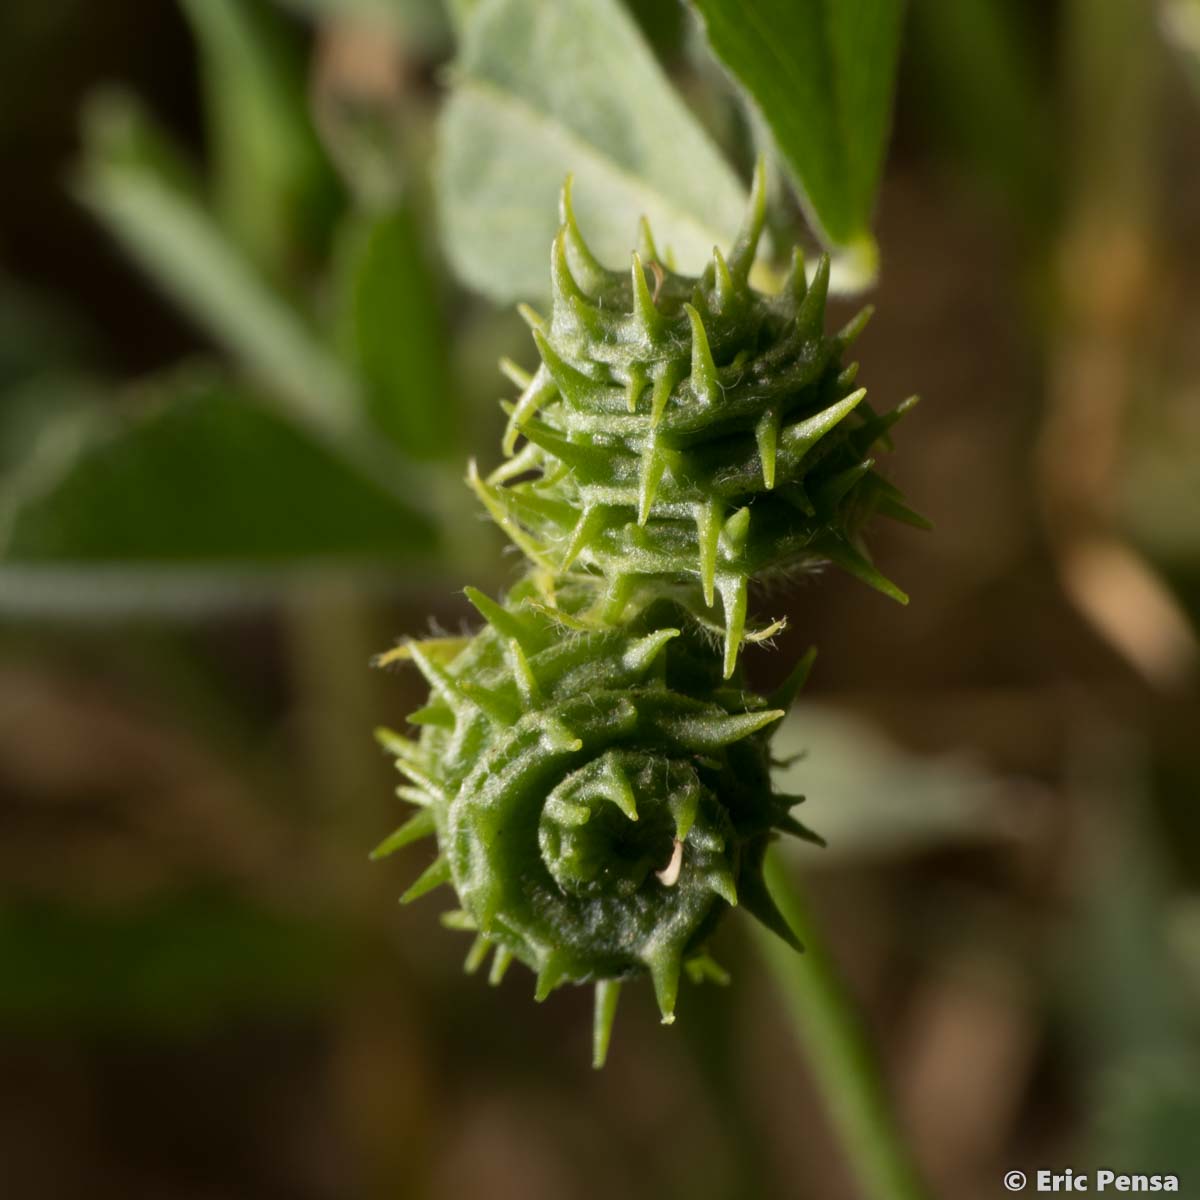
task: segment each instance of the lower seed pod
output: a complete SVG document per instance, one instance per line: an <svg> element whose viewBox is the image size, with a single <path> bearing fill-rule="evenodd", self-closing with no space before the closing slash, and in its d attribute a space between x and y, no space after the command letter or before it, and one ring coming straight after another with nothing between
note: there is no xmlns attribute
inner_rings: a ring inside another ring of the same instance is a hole
<svg viewBox="0 0 1200 1200"><path fill-rule="evenodd" d="M704 942L725 910L738 904L790 938L762 883L762 856L774 829L813 837L789 812L798 798L775 794L770 784L768 737L784 709L722 677L722 665L704 634L672 603L653 604L620 628L589 622L591 591L582 587L547 596L531 576L500 604L473 591L468 593L487 621L472 639L412 643L392 657L407 657L423 672L432 688L430 702L409 719L424 728L418 742L381 735L409 782L399 791L422 810L379 848L383 854L423 835L436 834L440 855L404 897L411 900L442 884L452 884L461 906L448 922L477 933L468 966L477 966L494 947L493 979L516 957L536 972L539 1000L561 983L597 982L597 1058L602 1060L615 1007L615 981L649 972L664 1022L673 1020L681 967L705 973Z"/></svg>

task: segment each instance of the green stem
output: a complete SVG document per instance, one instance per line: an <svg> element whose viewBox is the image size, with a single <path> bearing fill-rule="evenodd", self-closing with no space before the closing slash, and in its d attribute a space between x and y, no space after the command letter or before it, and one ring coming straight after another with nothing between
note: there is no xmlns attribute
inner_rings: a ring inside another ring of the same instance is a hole
<svg viewBox="0 0 1200 1200"><path fill-rule="evenodd" d="M929 1200L895 1120L866 1031L817 933L801 889L773 850L768 856L763 874L776 904L805 947L805 954L798 954L777 937L756 925L759 947L784 1002L788 1014L864 1200Z"/></svg>

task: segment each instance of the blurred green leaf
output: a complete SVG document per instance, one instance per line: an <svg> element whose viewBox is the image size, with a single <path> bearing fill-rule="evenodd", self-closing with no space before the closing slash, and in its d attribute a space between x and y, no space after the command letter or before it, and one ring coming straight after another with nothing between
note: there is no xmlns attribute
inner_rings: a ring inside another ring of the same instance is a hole
<svg viewBox="0 0 1200 1200"><path fill-rule="evenodd" d="M209 573L302 564L405 562L433 554L435 539L429 524L397 504L392 496L355 473L303 433L223 383L177 380L142 390L126 407L100 422L93 413L81 429L75 416L46 431L45 439L61 449L40 460L35 454L3 490L7 564L105 568L108 572L155 567L205 567ZM73 599L86 609L92 598L85 589Z"/></svg>
<svg viewBox="0 0 1200 1200"><path fill-rule="evenodd" d="M803 756L775 775L778 790L811 797L797 815L826 839L829 848L817 851L789 838L784 845L816 865L850 855L897 852L951 841L1003 836L1010 828L999 800L1002 782L960 757L922 757L905 752L861 719L814 704L795 705L773 742L773 752L782 759Z"/></svg>
<svg viewBox="0 0 1200 1200"><path fill-rule="evenodd" d="M330 999L340 980L347 956L344 936L225 896L190 895L167 898L126 911L85 911L42 902L0 907L0 959L5 965L5 984L0 990L0 1015L9 1026L38 1030L70 1028L140 1035L187 1034L224 1021L267 1013L309 1013Z"/></svg>
<svg viewBox="0 0 1200 1200"><path fill-rule="evenodd" d="M445 9L456 37L461 38L474 11L478 6L480 0L444 0Z"/></svg>
<svg viewBox="0 0 1200 1200"><path fill-rule="evenodd" d="M405 124L413 119L401 88L378 81L365 85L349 62L336 69L330 68L320 74L313 98L324 147L357 205L374 210L395 204L412 189L415 161L407 149L409 134Z"/></svg>
<svg viewBox="0 0 1200 1200"><path fill-rule="evenodd" d="M118 92L94 97L85 116L85 158L76 184L80 197L157 283L255 377L263 387L252 394L276 404L283 415L306 429L357 470L425 512L437 511L446 496L440 479L403 458L372 434L357 382L325 347L311 325L255 272L200 203L176 181L177 171L163 169L162 140L153 136L153 125L131 97Z"/></svg>
<svg viewBox="0 0 1200 1200"><path fill-rule="evenodd" d="M1100 725L1074 747L1072 803L1090 815L1077 857L1073 919L1060 963L1063 997L1072 1008L1070 1026L1089 1088L1092 1162L1121 1172L1174 1173L1186 1180L1200 1172L1200 1145L1194 1134L1200 1112L1200 1043L1187 981L1171 951L1169 918L1177 884L1148 790L1151 783L1145 749L1120 728Z"/></svg>
<svg viewBox="0 0 1200 1200"><path fill-rule="evenodd" d="M1034 36L1019 6L1000 0L959 0L951 6L935 0L914 0L912 28L916 66L912 76L931 126L971 171L1005 199L1020 223L1047 231L1061 199L1061 179L1055 162L1058 116L1055 99L1029 51Z"/></svg>
<svg viewBox="0 0 1200 1200"><path fill-rule="evenodd" d="M153 124L133 96L110 92L93 97L85 113L85 157L76 184L81 198L146 270L176 302L278 394L290 411L307 425L337 435L356 427L356 399L353 381L321 345L302 317L257 276L194 196L180 186L178 170L164 170L162 140L153 136Z"/></svg>
<svg viewBox="0 0 1200 1200"><path fill-rule="evenodd" d="M636 22L647 41L659 59L671 63L678 57L686 53L686 40L691 31L691 24L685 6L678 0L622 0L625 7Z"/></svg>
<svg viewBox="0 0 1200 1200"><path fill-rule="evenodd" d="M214 204L219 218L255 262L276 277L287 278L306 254L318 254L327 243L340 198L334 176L319 143L309 113L303 49L292 36L279 15L259 0L179 0L199 46L208 130Z"/></svg>
<svg viewBox="0 0 1200 1200"><path fill-rule="evenodd" d="M461 441L446 354L448 338L420 229L408 208L399 209L353 218L347 233L339 310L347 352L362 380L366 403L373 422L409 454L419 458L455 456Z"/></svg>
<svg viewBox="0 0 1200 1200"><path fill-rule="evenodd" d="M46 371L18 382L10 382L0 390L0 490L6 477L23 470L39 455L46 453L45 436L48 429L70 429L80 431L102 420L104 403L108 398L108 386L82 373L70 373L65 369L57 373Z"/></svg>
<svg viewBox="0 0 1200 1200"><path fill-rule="evenodd" d="M864 272L873 273L875 254L870 228L889 132L903 11L902 0L761 0L749 5L737 0L692 0L703 19L711 47L760 110L801 193L813 227L831 246L849 250L851 258L862 260Z"/></svg>
<svg viewBox="0 0 1200 1200"><path fill-rule="evenodd" d="M1194 1038L1177 1046L1173 1053L1164 1057L1128 1060L1104 1078L1098 1096L1099 1117L1092 1132L1093 1160L1096 1166L1131 1174L1174 1174L1183 1182L1200 1176L1200 1142L1195 1133L1200 1121L1200 1058Z"/></svg>
<svg viewBox="0 0 1200 1200"><path fill-rule="evenodd" d="M744 196L737 178L669 84L633 21L617 0L481 0L466 25L453 90L441 118L438 193L446 251L461 279L499 302L542 297L549 293L548 250L557 228L557 197L566 173L576 175L575 200L583 229L602 260L623 267L634 243L638 216L649 217L660 249L671 248L682 270L699 270L716 244L727 244L740 225Z"/></svg>

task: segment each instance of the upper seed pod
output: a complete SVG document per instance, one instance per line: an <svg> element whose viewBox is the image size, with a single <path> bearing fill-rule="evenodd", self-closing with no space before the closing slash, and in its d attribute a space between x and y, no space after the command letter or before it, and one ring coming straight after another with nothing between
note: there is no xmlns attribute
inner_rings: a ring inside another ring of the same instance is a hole
<svg viewBox="0 0 1200 1200"><path fill-rule="evenodd" d="M782 291L770 297L750 287L749 278L764 220L764 183L759 167L746 224L726 260L718 249L698 279L681 275L662 264L645 225L628 273L607 270L596 261L581 235L571 207L569 180L562 197L562 223L551 252L553 302L549 321L525 309L542 362L532 378L508 366L523 392L512 407L504 444L509 460L484 480L472 471L471 482L490 512L530 558L544 568L591 580L606 618L615 620L660 595L665 584L704 623L719 626L724 636L723 673L732 674L745 633L748 585L755 577L835 563L903 603L907 597L872 566L858 534L872 512L920 523L874 469L873 451L912 400L881 417L870 410L842 356L871 315L866 309L832 337L823 331L830 262L822 257L810 284L798 253Z"/></svg>

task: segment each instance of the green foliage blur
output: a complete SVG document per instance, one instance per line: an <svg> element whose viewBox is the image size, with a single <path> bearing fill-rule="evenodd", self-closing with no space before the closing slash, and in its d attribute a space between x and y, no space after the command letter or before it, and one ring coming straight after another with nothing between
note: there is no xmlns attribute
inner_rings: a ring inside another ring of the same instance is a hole
<svg viewBox="0 0 1200 1200"><path fill-rule="evenodd" d="M625 1006L605 1073L589 1071L588 996L558 995L540 1009L517 970L495 991L459 969L466 944L421 904L400 913L394 900L424 864L420 847L373 866L365 856L402 815L370 731L417 706L420 681L367 666L397 638L469 623L464 582L500 590L517 570L461 485L467 459L495 462L508 387L496 359L534 360L515 302L544 300L558 189L569 171L582 226L602 257L622 263L643 213L682 268L694 268L736 228L755 156L769 165L771 247L755 278L772 287L794 241L831 252L845 316L869 293L879 312L860 344L861 380L885 404L923 393L886 467L936 532L880 531L879 562L914 598L906 611L834 577L760 599L790 622L777 654L749 664L768 687L809 643L822 650L812 685L785 732L784 789L811 797L805 818L831 845L793 851L833 950L882 1050L892 1090L934 1193L949 1200L998 1194L1004 1171L1035 1165L1176 1173L1199 1194L1200 929L1200 655L1200 223L1200 5L1194 0L837 0L751 5L724 0L258 0L43 0L0 15L0 765L0 1183L14 1197L313 1197L856 1196L783 1013L736 918L716 940L733 985L688 989L675 1028L659 1029L648 992Z"/></svg>

